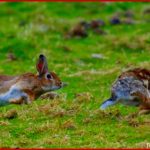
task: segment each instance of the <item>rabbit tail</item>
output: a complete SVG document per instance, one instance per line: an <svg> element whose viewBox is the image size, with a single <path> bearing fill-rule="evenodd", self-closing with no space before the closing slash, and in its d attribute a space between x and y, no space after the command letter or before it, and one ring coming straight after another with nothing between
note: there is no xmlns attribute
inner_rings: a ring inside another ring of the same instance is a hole
<svg viewBox="0 0 150 150"><path fill-rule="evenodd" d="M103 110L104 110L108 107L117 103L116 99L110 98L108 99L101 104L100 109Z"/></svg>

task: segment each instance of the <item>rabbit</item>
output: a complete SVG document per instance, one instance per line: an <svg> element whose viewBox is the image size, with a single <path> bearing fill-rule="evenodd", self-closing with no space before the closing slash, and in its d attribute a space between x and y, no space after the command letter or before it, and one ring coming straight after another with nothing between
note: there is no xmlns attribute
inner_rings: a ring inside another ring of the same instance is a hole
<svg viewBox="0 0 150 150"><path fill-rule="evenodd" d="M58 76L53 72L50 72L48 69L47 61L45 56L42 54L40 54L36 66L38 73L36 74L31 73L27 73L17 76L12 76L0 75L0 106L6 105L9 104L29 104L34 100L41 96L43 94L47 92L59 89L65 86L65 83L62 83Z"/></svg>
<svg viewBox="0 0 150 150"><path fill-rule="evenodd" d="M135 106L139 107L140 111L139 114L143 114L148 113L150 112L150 70L137 68L136 69L125 71L127 72L123 72L113 84L111 90L111 97L107 100L102 103L100 107L101 110L105 110L108 106L114 105L118 103L122 103L122 104L131 106Z"/></svg>

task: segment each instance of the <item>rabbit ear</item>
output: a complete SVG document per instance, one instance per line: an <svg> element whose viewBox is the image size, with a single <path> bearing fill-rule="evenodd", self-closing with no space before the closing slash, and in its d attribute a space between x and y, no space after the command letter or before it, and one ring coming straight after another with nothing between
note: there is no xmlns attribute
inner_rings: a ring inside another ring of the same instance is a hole
<svg viewBox="0 0 150 150"><path fill-rule="evenodd" d="M40 57L39 58L36 65L37 70L39 74L39 76L40 76L46 73L47 71L48 73L48 67L46 57L42 54L38 56Z"/></svg>

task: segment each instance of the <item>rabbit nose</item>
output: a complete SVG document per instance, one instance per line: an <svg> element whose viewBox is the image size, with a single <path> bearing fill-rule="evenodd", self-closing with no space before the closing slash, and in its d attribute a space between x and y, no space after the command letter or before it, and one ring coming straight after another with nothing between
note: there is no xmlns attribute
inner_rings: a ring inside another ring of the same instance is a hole
<svg viewBox="0 0 150 150"><path fill-rule="evenodd" d="M61 86L63 87L68 86L68 83L64 82L62 82Z"/></svg>

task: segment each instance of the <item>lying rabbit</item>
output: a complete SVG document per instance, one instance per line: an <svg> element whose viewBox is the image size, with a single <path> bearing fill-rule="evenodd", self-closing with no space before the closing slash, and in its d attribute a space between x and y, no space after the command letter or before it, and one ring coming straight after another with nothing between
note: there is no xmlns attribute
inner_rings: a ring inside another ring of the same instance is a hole
<svg viewBox="0 0 150 150"><path fill-rule="evenodd" d="M46 58L45 56L41 54L39 57L38 61L36 66L38 73L37 75L32 73L27 73L17 76L10 76L0 75L0 106L8 104L19 104L26 103L26 104L30 103L35 99L36 99L41 95L49 91L51 91L59 89L63 87L64 85L60 80L58 76L53 72L49 72L47 63Z"/></svg>
<svg viewBox="0 0 150 150"><path fill-rule="evenodd" d="M102 110L106 109L108 106L113 105L120 102L126 105L135 106L139 106L140 108L140 114L146 113L150 112L150 70L145 69L141 69L137 68L137 69L130 70L125 72L121 74L112 86L111 92L111 96L108 100L104 101L100 107Z"/></svg>

